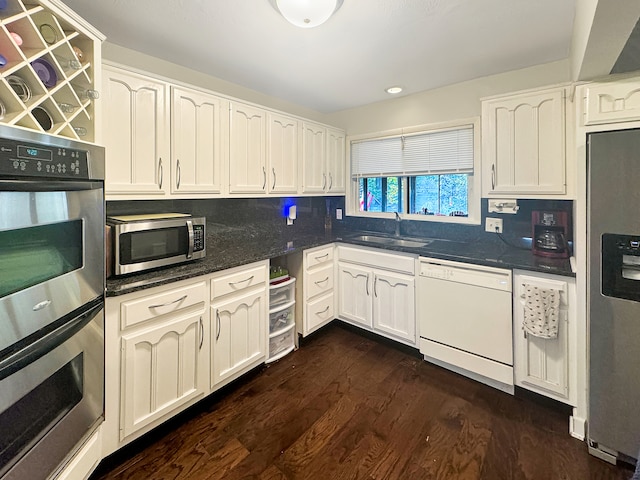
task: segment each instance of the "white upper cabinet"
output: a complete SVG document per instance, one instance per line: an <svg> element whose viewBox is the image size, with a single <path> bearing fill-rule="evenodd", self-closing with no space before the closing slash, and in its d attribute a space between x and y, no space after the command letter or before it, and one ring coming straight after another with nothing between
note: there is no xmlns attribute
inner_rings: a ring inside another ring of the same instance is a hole
<svg viewBox="0 0 640 480"><path fill-rule="evenodd" d="M229 137L230 141L229 176L229 193L247 193L251 194L267 192L266 147L266 110L240 103L232 102L230 108L230 126Z"/></svg>
<svg viewBox="0 0 640 480"><path fill-rule="evenodd" d="M223 120L222 111L227 102L223 99L209 94L181 87L171 87L172 92L171 103L171 136L172 142L171 193L213 194L221 192L222 138L222 124Z"/></svg>
<svg viewBox="0 0 640 480"><path fill-rule="evenodd" d="M345 180L346 170L345 156L346 148L346 136L344 131L331 128L327 128L327 135L326 169L328 178L328 183L325 192L331 194L344 194L346 184Z"/></svg>
<svg viewBox="0 0 640 480"><path fill-rule="evenodd" d="M302 152L302 165L303 169L302 182L302 193L344 194L345 190L345 135L343 131L303 121L302 126L303 147Z"/></svg>
<svg viewBox="0 0 640 480"><path fill-rule="evenodd" d="M326 128L319 125L307 122L302 122L302 137L303 145L302 162L303 174L302 189L303 193L324 193L328 184L328 180L325 170L326 134Z"/></svg>
<svg viewBox="0 0 640 480"><path fill-rule="evenodd" d="M612 77L613 81L589 83L582 88L584 101L583 125L592 125L640 120L640 78L636 77L626 78Z"/></svg>
<svg viewBox="0 0 640 480"><path fill-rule="evenodd" d="M566 194L566 166L565 87L548 89L486 99L482 104L482 144L483 196L506 196L522 198L544 196L562 196Z"/></svg>
<svg viewBox="0 0 640 480"><path fill-rule="evenodd" d="M294 118L270 112L267 115L267 151L268 170L267 175L269 193L295 194L298 190L298 160L299 156L298 121Z"/></svg>
<svg viewBox="0 0 640 480"><path fill-rule="evenodd" d="M150 198L167 195L168 189L170 164L169 153L169 124L166 107L167 84L149 77L106 65L103 69L103 86L105 107L104 138L106 149L106 195L132 194Z"/></svg>

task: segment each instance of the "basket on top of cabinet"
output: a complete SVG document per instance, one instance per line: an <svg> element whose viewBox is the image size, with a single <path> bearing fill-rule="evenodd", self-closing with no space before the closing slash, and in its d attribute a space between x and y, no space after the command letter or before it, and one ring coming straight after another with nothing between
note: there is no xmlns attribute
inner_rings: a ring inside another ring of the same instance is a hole
<svg viewBox="0 0 640 480"><path fill-rule="evenodd" d="M294 350L295 346L295 285L296 279L292 277L285 281L270 285L269 324L269 352L267 362L271 362L279 359Z"/></svg>
<svg viewBox="0 0 640 480"><path fill-rule="evenodd" d="M101 43L105 37L57 0L34 0L26 4L21 0L7 0L6 7L0 9L0 123L17 126L42 133L47 133L92 142L96 141L96 117L95 100L99 95L96 84L99 73Z"/></svg>

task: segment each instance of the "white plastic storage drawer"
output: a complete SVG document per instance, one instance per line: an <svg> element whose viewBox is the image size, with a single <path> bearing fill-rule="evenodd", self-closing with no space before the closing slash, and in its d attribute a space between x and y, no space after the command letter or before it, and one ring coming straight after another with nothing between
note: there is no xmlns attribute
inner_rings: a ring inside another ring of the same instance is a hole
<svg viewBox="0 0 640 480"><path fill-rule="evenodd" d="M282 306L295 300L295 286L296 278L290 278L290 279L282 283L270 285L270 299L269 308L272 309Z"/></svg>
<svg viewBox="0 0 640 480"><path fill-rule="evenodd" d="M295 302L293 301L276 310L271 310L269 316L269 330L270 334L281 331L281 330L285 329L294 323L294 318Z"/></svg>
<svg viewBox="0 0 640 480"><path fill-rule="evenodd" d="M274 336L269 338L269 361L273 361L285 355L294 349L294 339L295 329L293 323L287 330Z"/></svg>

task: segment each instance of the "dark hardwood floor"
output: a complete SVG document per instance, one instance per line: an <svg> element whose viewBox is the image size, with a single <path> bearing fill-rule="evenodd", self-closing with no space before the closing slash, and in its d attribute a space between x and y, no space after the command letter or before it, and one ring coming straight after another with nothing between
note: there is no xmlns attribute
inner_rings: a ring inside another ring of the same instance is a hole
<svg viewBox="0 0 640 480"><path fill-rule="evenodd" d="M225 479L463 479L467 480L536 479L545 480L568 479L628 479L633 474L630 466L615 467L588 455L585 443L569 437L567 412L555 406L503 393L424 362L414 353L335 323L306 340L301 348L278 362L262 368L204 401L102 462L90 480L123 479L179 479L202 480Z"/></svg>

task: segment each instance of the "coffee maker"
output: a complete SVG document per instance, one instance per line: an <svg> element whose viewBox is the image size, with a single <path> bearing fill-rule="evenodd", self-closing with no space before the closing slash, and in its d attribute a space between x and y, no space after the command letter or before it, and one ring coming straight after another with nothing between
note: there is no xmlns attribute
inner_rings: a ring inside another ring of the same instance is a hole
<svg viewBox="0 0 640 480"><path fill-rule="evenodd" d="M570 255L568 241L569 228L570 222L569 217L569 213L565 211L532 211L532 253L540 256L556 258L568 258Z"/></svg>

